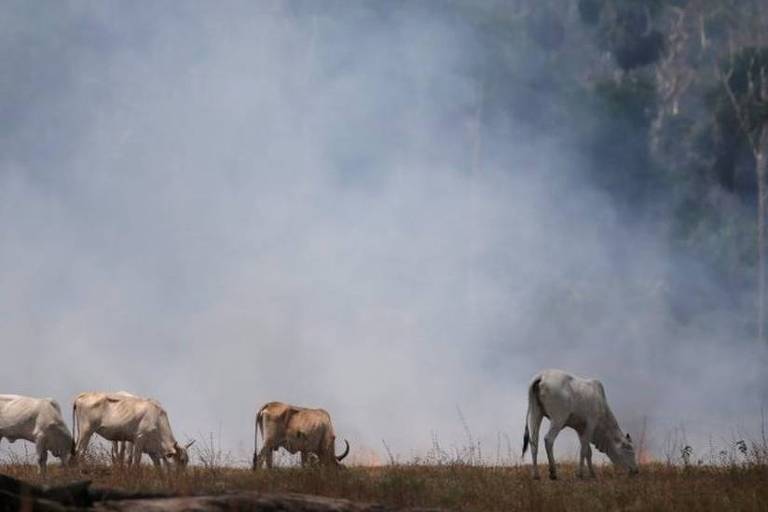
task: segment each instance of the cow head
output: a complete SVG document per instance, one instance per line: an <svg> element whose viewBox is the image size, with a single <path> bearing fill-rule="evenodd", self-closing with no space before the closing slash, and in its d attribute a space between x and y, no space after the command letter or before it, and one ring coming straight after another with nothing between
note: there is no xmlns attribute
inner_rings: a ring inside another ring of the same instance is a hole
<svg viewBox="0 0 768 512"><path fill-rule="evenodd" d="M188 465L189 461L188 449L193 443L194 445L195 439L183 446L183 447L176 442L174 442L173 451L166 453L166 459L173 460L178 468L184 468Z"/></svg>
<svg viewBox="0 0 768 512"><path fill-rule="evenodd" d="M51 447L51 451L53 455L60 459L63 465L73 465L75 461L74 455L71 448L71 445L68 444L64 445L55 445Z"/></svg>
<svg viewBox="0 0 768 512"><path fill-rule="evenodd" d="M618 435L613 441L613 453L607 453L614 464L621 466L629 470L630 475L634 475L639 472L636 460L636 457L631 437L628 433L626 436Z"/></svg>
<svg viewBox="0 0 768 512"><path fill-rule="evenodd" d="M64 465L72 464L74 461L74 442L72 437L66 428L62 428L57 425L47 431L48 439L48 446L50 451L53 455L61 460Z"/></svg>

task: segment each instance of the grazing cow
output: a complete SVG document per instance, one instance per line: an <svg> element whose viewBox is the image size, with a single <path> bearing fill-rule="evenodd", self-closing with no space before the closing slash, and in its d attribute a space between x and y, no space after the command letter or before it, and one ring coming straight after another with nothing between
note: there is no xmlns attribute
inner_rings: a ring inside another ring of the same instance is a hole
<svg viewBox="0 0 768 512"><path fill-rule="evenodd" d="M64 421L59 405L55 400L48 398L35 398L16 395L0 395L0 441L4 436L12 443L17 439L23 439L35 443L39 468L43 475L46 471L48 451L61 460L63 464L69 463L73 450L73 439L67 426Z"/></svg>
<svg viewBox="0 0 768 512"><path fill-rule="evenodd" d="M630 474L636 474L638 470L631 438L628 434L624 435L608 405L603 385L598 380L580 378L559 370L544 370L535 376L529 387L528 394L528 407L523 445L523 457L530 440L534 479L539 479L537 460L539 430L543 416L550 419L550 428L545 437L545 444L549 465L549 474L551 479L557 478L553 446L558 433L565 427L573 428L578 433L581 446L577 476L583 478L584 460L586 459L590 476L595 477L592 461L591 442L600 451L606 454L615 465L629 469Z"/></svg>
<svg viewBox="0 0 768 512"><path fill-rule="evenodd" d="M96 433L109 441L133 443L128 464L139 464L142 453L147 453L156 467L160 467L161 463L167 466L170 460L174 461L178 468L184 468L189 460L187 450L194 440L183 447L178 444L174 438L166 412L159 403L154 400L114 393L82 393L75 400L73 406L73 428L77 439L75 453L79 456L84 452L92 435Z"/></svg>
<svg viewBox="0 0 768 512"><path fill-rule="evenodd" d="M346 447L345 452L339 456L335 456L335 435L329 414L324 409L312 409L294 406L278 402L270 402L263 406L256 415L253 466L254 471L265 461L268 468L272 467L273 452L282 447L292 454L300 451L302 467L308 462L311 456L316 456L321 465L337 466L349 453L349 444L345 439ZM258 431L261 431L264 445L260 452L257 447Z"/></svg>

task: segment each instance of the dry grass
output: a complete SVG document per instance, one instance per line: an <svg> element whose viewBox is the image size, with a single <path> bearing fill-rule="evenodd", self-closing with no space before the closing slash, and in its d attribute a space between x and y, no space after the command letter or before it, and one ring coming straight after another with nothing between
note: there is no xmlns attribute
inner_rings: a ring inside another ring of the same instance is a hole
<svg viewBox="0 0 768 512"><path fill-rule="evenodd" d="M314 494L400 506L440 507L469 511L494 511L539 510L543 511L622 510L719 510L768 511L768 466L760 464L685 467L649 464L642 467L641 475L631 479L609 467L600 467L597 480L576 480L574 465L563 465L560 481L532 481L529 475L529 467L488 467L464 465L445 465L441 466L407 465L367 468L357 467L341 470L286 468L255 472L249 470L224 467L191 467L184 474L161 475L148 465L135 470L112 469L102 465L74 468L51 467L47 483L61 483L86 478L94 481L94 485L131 491L150 492L170 492L187 495L207 493L214 494L237 490L284 491ZM33 481L41 481L33 465L12 464L0 466L0 472Z"/></svg>

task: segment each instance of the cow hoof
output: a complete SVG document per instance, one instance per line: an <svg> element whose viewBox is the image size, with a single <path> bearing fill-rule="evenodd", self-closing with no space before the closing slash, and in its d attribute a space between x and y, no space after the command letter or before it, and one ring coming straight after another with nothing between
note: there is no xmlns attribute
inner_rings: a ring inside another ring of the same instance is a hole
<svg viewBox="0 0 768 512"><path fill-rule="evenodd" d="M541 478L539 474L534 474L532 478L534 479L532 480L540 480Z"/></svg>
<svg viewBox="0 0 768 512"><path fill-rule="evenodd" d="M558 478L556 474L550 474L549 477L550 480L558 480Z"/></svg>

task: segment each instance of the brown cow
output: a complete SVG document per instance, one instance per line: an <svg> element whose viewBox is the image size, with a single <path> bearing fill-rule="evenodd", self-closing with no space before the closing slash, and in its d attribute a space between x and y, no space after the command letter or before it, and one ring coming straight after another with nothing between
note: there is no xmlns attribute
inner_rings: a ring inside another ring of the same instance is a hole
<svg viewBox="0 0 768 512"><path fill-rule="evenodd" d="M292 454L300 452L302 467L308 462L310 455L315 455L321 465L336 466L349 454L349 444L345 439L346 449L341 456L335 456L335 435L328 411L294 406L278 402L270 402L263 406L256 415L253 466L254 471L265 461L268 468L272 467L273 452L282 447ZM257 444L259 430L265 444L259 452Z"/></svg>

